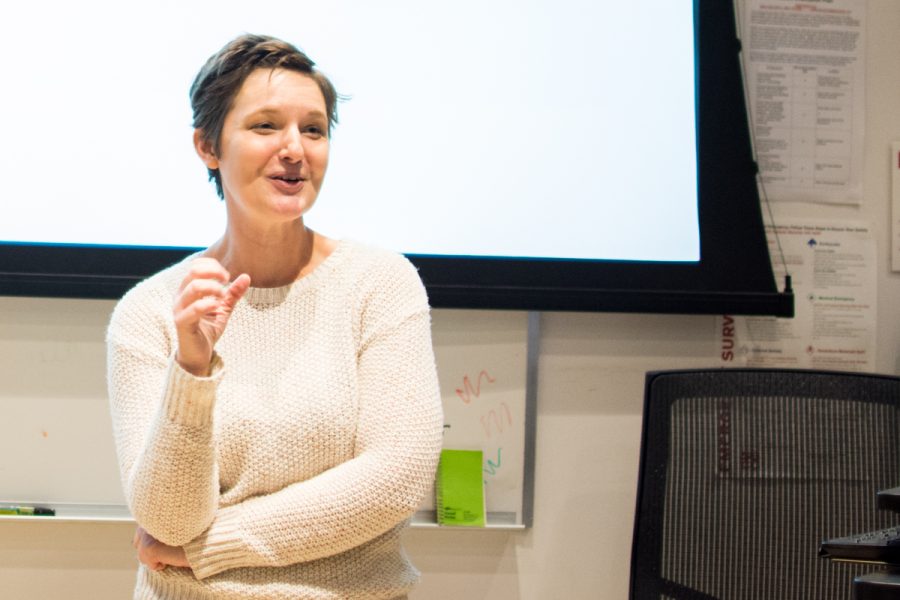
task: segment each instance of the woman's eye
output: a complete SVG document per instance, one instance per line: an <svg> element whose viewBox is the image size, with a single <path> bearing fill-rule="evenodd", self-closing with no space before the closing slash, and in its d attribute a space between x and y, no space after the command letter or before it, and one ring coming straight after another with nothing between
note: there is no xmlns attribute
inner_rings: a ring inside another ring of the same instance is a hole
<svg viewBox="0 0 900 600"><path fill-rule="evenodd" d="M320 137L324 135L324 131L321 127L317 126L309 126L304 129L304 132L312 137Z"/></svg>
<svg viewBox="0 0 900 600"><path fill-rule="evenodd" d="M261 122L263 123L258 123L252 126L253 129L262 130L273 130L275 126L271 123L267 122Z"/></svg>

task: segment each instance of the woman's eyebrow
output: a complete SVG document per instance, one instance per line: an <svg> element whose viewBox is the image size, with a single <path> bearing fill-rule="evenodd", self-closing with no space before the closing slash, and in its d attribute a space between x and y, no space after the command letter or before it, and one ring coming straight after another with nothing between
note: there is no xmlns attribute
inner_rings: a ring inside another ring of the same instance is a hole
<svg viewBox="0 0 900 600"><path fill-rule="evenodd" d="M284 111L276 107L267 106L259 108L248 113L248 116L257 116L261 115L264 116L282 114ZM313 109L305 112L305 116L314 117L326 117L326 113L318 109Z"/></svg>

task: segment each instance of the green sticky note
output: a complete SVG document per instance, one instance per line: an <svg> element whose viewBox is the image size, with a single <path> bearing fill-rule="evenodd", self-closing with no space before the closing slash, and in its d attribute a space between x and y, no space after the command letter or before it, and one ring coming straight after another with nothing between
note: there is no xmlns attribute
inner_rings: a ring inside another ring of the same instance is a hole
<svg viewBox="0 0 900 600"><path fill-rule="evenodd" d="M481 450L462 450L444 449L441 453L435 488L436 494L437 520L440 525L485 527L485 508L484 487L482 471L483 458Z"/></svg>

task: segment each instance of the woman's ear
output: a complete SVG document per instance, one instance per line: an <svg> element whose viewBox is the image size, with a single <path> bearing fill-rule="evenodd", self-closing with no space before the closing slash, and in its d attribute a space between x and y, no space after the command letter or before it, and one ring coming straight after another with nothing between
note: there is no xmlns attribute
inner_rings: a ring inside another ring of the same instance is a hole
<svg viewBox="0 0 900 600"><path fill-rule="evenodd" d="M198 129L194 129L193 140L195 148L198 155L204 163L209 169L218 169L218 160L211 143L205 139L202 130Z"/></svg>

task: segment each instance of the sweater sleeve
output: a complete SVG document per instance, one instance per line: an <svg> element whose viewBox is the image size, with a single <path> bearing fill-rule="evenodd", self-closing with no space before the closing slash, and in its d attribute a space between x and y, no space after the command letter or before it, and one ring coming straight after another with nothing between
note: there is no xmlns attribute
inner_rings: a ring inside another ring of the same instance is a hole
<svg viewBox="0 0 900 600"><path fill-rule="evenodd" d="M218 502L218 483L212 425L212 414L217 386L222 374L221 360L214 358L211 377L196 378L179 367L170 354L164 321L155 315L146 294L142 299L126 298L114 312L107 334L108 388L111 413L121 476L127 503L137 523L156 539L168 545L180 546L199 535L212 522Z"/></svg>
<svg viewBox="0 0 900 600"><path fill-rule="evenodd" d="M209 529L184 547L195 576L202 579L235 567L282 566L317 559L347 551L377 537L410 517L431 487L442 440L443 418L432 347L427 299L417 274L410 265L389 278L392 283L367 300L358 359L359 411L355 457L310 479L218 511Z"/></svg>

